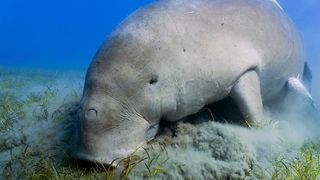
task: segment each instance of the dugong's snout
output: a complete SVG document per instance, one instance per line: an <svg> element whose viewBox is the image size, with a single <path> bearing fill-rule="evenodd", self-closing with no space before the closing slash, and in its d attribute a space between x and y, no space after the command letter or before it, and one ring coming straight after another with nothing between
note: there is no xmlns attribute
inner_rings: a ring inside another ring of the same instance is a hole
<svg viewBox="0 0 320 180"><path fill-rule="evenodd" d="M75 134L75 144L71 150L71 154L74 158L87 161L113 165L122 159L127 157L134 152L140 147L149 139L154 137L157 131L158 127L157 125L151 126L149 122L137 114L128 112L128 109L123 109L123 107L115 102L113 102L109 107L103 106L104 109L92 106L88 106L84 105L79 112L79 119Z"/></svg>

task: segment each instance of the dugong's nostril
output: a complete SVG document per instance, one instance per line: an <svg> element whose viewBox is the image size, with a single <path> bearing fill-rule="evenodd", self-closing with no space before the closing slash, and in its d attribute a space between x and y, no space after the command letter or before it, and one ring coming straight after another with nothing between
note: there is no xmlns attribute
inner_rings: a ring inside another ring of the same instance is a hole
<svg viewBox="0 0 320 180"><path fill-rule="evenodd" d="M97 117L97 111L94 109L90 109L86 112L85 117L86 119L91 120L95 120Z"/></svg>

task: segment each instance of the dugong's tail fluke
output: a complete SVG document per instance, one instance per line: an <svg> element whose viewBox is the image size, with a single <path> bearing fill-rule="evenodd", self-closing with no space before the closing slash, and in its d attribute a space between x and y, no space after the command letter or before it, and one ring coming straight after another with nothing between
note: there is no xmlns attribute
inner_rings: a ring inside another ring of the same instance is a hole
<svg viewBox="0 0 320 180"><path fill-rule="evenodd" d="M312 72L307 62L306 61L304 65L303 78L303 84L305 85L309 92L311 92L312 76Z"/></svg>
<svg viewBox="0 0 320 180"><path fill-rule="evenodd" d="M312 72L308 63L309 62L305 62L304 65L303 77L302 77L303 79L303 83L307 90L308 90L309 94L311 93L311 88L313 76L312 77ZM312 105L314 109L316 109L320 116L320 112L315 102L312 99ZM311 98L311 95L310 96Z"/></svg>
<svg viewBox="0 0 320 180"><path fill-rule="evenodd" d="M317 106L314 101L311 94L310 93L303 83L297 78L296 77L292 77L288 79L287 84L289 91L297 95L296 97L298 98L299 97L303 100L305 101L312 106L313 109L317 112L318 116L320 115L320 111L319 111ZM309 73L311 72L310 69L309 69L307 73ZM308 74L308 77L310 78L310 74ZM308 79L310 82L311 84L311 79L309 79ZM305 78L305 77L306 76L302 77ZM305 76L305 73L304 74Z"/></svg>

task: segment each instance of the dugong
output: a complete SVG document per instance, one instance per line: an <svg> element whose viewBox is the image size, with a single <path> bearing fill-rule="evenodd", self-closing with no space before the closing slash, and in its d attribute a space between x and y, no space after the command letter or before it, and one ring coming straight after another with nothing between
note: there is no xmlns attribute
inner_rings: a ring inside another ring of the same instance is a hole
<svg viewBox="0 0 320 180"><path fill-rule="evenodd" d="M305 60L302 41L300 36L294 24L278 4L271 0L160 0L139 9L124 20L114 31L96 54L87 72L81 105L79 113L79 127L77 133L78 144L73 153L75 157L85 160L109 164L115 159L126 157L147 140L152 139L156 134L160 120L175 121L199 111L205 106L229 97L233 99L247 122L252 125L259 123L264 120L264 105L276 101L289 92L293 91L311 98L309 91L311 74Z"/></svg>

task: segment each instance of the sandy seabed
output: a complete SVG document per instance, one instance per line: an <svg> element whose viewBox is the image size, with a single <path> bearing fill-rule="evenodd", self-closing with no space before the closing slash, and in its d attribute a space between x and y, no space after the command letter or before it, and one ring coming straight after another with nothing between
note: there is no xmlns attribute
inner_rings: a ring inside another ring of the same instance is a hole
<svg viewBox="0 0 320 180"><path fill-rule="evenodd" d="M314 140L318 142L319 134L318 129L320 122L306 118L293 116L287 118L272 120L263 128L256 129L243 127L237 124L218 121L209 110L204 110L198 114L178 123L163 125L158 135L143 151L139 151L145 159L136 165L128 175L128 179L137 179L153 177L155 179L270 179L273 173L273 160L279 157L283 157L287 159L294 159L306 141ZM84 81L85 71L61 71L30 69L17 69L0 67L0 174L3 179L28 179L33 177L42 178L58 177L75 178L86 176L91 177L90 172L76 166L70 167L67 150L72 142L72 136L74 124L77 120L77 109L81 96ZM71 171L78 171L75 176L67 176ZM48 172L42 169L49 168L54 170ZM49 173L44 176L38 175L41 173ZM93 178L99 177L94 173Z"/></svg>

